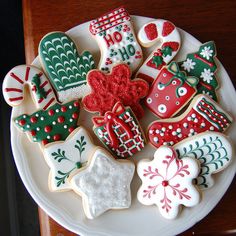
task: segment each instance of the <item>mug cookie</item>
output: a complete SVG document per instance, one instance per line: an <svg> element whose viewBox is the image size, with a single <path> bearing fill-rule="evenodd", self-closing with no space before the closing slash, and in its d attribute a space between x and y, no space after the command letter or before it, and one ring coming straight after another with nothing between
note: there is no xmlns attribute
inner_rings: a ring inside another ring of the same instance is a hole
<svg viewBox="0 0 236 236"><path fill-rule="evenodd" d="M136 152L140 151L144 148L145 144L145 139L141 127L131 109L128 107L125 108L121 102L116 103L111 111L105 113L105 116L101 117L93 117L92 119L94 126L94 132L104 145L111 151L119 158L127 158L134 155Z"/></svg>
<svg viewBox="0 0 236 236"><path fill-rule="evenodd" d="M98 68L99 69L105 72L110 72L114 64L119 63L127 63L130 67L132 72L136 70L142 61L142 51L140 46L137 41L131 22L130 16L126 9L121 7L111 11L92 21L90 24L89 30L96 40L100 48L101 56Z"/></svg>
<svg viewBox="0 0 236 236"><path fill-rule="evenodd" d="M180 205L183 205L187 207L192 207L196 205L200 202L200 195L196 188L192 183L193 179L197 177L199 172L199 166L196 160L191 158L185 157L179 160L176 153L172 147L162 146L157 149L154 155L154 159L152 161L148 160L143 160L138 163L137 168L137 172L142 181L142 184L137 193L137 197L140 202L145 205L151 205L155 204L158 208L162 216L168 219L172 219L176 218L178 214L180 209Z"/></svg>
<svg viewBox="0 0 236 236"><path fill-rule="evenodd" d="M197 95L192 101L189 106L187 110L181 115L177 117L173 118L160 120L152 122L148 128L148 137L150 142L153 146L158 147L162 145L173 145L178 142L190 136L207 131L216 131L223 132L229 127L233 120L231 116L226 112L222 109L220 105L206 95Z"/></svg>
<svg viewBox="0 0 236 236"><path fill-rule="evenodd" d="M57 102L56 97L50 83L44 73L34 66L23 65L19 65L10 70L5 77L3 83L3 94L6 102L11 106L17 106L21 104L25 96L24 93L25 85L29 85L31 97L38 110L39 109L45 110Z"/></svg>
<svg viewBox="0 0 236 236"><path fill-rule="evenodd" d="M60 102L69 101L75 99L81 98L89 92L89 87L87 86L86 77L87 74L90 70L95 68L94 60L90 52L86 51L80 56L78 52L75 44L69 36L62 32L51 32L43 37L40 42L39 47L39 52L40 60L44 68L47 73L52 84L57 93Z"/></svg>
<svg viewBox="0 0 236 236"><path fill-rule="evenodd" d="M162 68L159 74L151 86L148 94L145 99L145 105L156 115L161 118L169 118L173 116L181 110L192 98L197 92L196 86L198 82L198 78L194 77L188 77L184 72L180 71L177 62L173 62L167 66Z"/></svg>
<svg viewBox="0 0 236 236"><path fill-rule="evenodd" d="M74 191L79 194L82 198L83 206L85 214L89 219L93 219L104 213L106 211L110 209L120 209L129 208L131 204L131 196L130 185L134 174L135 166L132 162L125 160L115 160L109 153L102 149L98 148L92 156L88 163L86 167L80 169L70 180L71 185Z"/></svg>
<svg viewBox="0 0 236 236"><path fill-rule="evenodd" d="M138 39L141 45L145 47L150 47L156 44L160 45L155 49L148 57L143 64L139 69L136 75L136 77L143 79L150 83L152 83L157 77L159 73L163 66L167 65L175 56L178 52L180 48L181 40L180 35L177 29L174 24L167 20L157 19L146 24L142 26L138 33Z"/></svg>

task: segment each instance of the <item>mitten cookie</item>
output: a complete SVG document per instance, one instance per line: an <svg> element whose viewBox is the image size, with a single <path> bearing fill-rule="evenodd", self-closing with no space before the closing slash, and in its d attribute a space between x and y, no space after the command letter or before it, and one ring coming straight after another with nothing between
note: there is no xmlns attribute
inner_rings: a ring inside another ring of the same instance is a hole
<svg viewBox="0 0 236 236"><path fill-rule="evenodd" d="M94 131L97 137L101 140L103 144L119 158L127 158L134 155L137 152L143 149L145 144L145 139L141 127L132 111L129 107L125 108L120 102L116 103L111 112L106 112L104 117L93 117Z"/></svg>
<svg viewBox="0 0 236 236"><path fill-rule="evenodd" d="M95 68L94 60L91 54L87 51L83 52L83 54L79 55L75 44L69 36L62 32L53 32L44 36L39 45L39 53L40 59L44 68L47 73L52 84L57 92L58 98L60 102L69 101L75 99L81 98L86 95L89 91L89 87L87 86L86 77L88 71Z"/></svg>
<svg viewBox="0 0 236 236"><path fill-rule="evenodd" d="M199 95L194 98L189 107L181 116L174 118L170 119L166 119L158 121L154 121L148 128L148 137L150 141L153 146L158 147L162 145L172 145L190 136L207 131L216 131L223 132L229 127L233 120L231 116L221 108L219 104L218 104L206 95Z"/></svg>
<svg viewBox="0 0 236 236"><path fill-rule="evenodd" d="M166 20L159 19L148 23L142 26L138 33L138 39L142 46L146 47L150 47L156 44L159 46L151 53L141 67L139 69L137 73L136 77L141 78L145 80L151 84L157 77L159 73L163 66L167 65L175 56L178 52L180 48L181 39L178 31L174 24Z"/></svg>
<svg viewBox="0 0 236 236"><path fill-rule="evenodd" d="M198 204L200 200L200 194L192 183L193 179L197 177L199 172L199 166L196 160L187 157L180 159L177 158L177 155L173 148L165 146L161 146L161 147L157 149L154 155L154 159L151 161L147 160L143 160L139 162L137 168L137 172L142 181L142 185L138 191L137 195L138 199L142 204L147 205L151 205L156 204L162 216L168 219L172 219L176 218L180 210L180 205L183 205L187 207L192 207Z"/></svg>
<svg viewBox="0 0 236 236"><path fill-rule="evenodd" d="M92 21L89 28L91 33L95 38L100 48L101 52L101 57L98 68L105 72L110 72L114 64L123 62L129 65L132 71L136 70L142 61L142 52L141 48L138 43L134 32L129 13L122 7L120 7L111 11Z"/></svg>

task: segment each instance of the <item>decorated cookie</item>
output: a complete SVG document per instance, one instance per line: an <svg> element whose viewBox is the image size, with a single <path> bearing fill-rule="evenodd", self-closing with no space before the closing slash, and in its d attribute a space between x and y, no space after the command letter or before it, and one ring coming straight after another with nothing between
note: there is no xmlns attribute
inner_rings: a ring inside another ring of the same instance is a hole
<svg viewBox="0 0 236 236"><path fill-rule="evenodd" d="M100 115L104 115L106 111L111 111L114 105L119 101L125 106L130 106L137 118L141 118L144 114L143 109L139 103L140 99L145 97L148 92L148 84L144 81L139 79L135 79L131 81L131 72L129 68L126 64L120 64L113 67L110 74L105 74L98 70L94 70L89 73L87 79L88 83L91 87L91 93L83 98L82 102L86 110L92 112L99 112Z"/></svg>
<svg viewBox="0 0 236 236"><path fill-rule="evenodd" d="M196 180L197 184L200 189L208 189L214 185L214 180L211 175L219 172L226 168L230 162L232 158L232 147L228 138L222 134L217 132L205 132L186 139L178 143L173 147L176 151L179 157L180 158L191 157L197 159L201 165L201 169L198 177Z"/></svg>
<svg viewBox="0 0 236 236"><path fill-rule="evenodd" d="M19 129L20 128L23 132L27 132L30 139L34 142L38 142L44 145L53 142L61 140L65 140L70 133L77 127L77 123L79 116L80 106L78 101L72 101L65 104L59 104L57 103L52 106L46 110L40 110L30 115L26 114L21 115L13 120Z"/></svg>
<svg viewBox="0 0 236 236"><path fill-rule="evenodd" d="M157 149L154 155L154 159L151 161L147 160L143 160L139 162L137 168L137 172L142 181L142 184L137 194L138 199L142 204L147 205L151 205L155 204L158 208L162 216L168 219L172 219L176 218L178 214L180 209L180 205L183 205L187 207L192 207L198 204L200 200L200 194L192 183L193 179L197 177L199 172L199 166L196 160L192 158L185 157L179 160L176 153L172 147L162 146Z"/></svg>
<svg viewBox="0 0 236 236"><path fill-rule="evenodd" d="M135 167L133 163L129 161L123 160L116 161L110 154L102 149L97 149L90 160L88 165L86 167L79 170L78 173L73 176L70 181L72 187L75 192L81 195L83 202L83 206L85 214L89 219L93 219L102 214L106 211L110 209L120 209L129 208L131 204L131 197L130 184L132 180L134 173Z"/></svg>
<svg viewBox="0 0 236 236"><path fill-rule="evenodd" d="M136 77L144 79L149 82L153 82L157 77L161 69L171 61L179 51L181 40L180 35L177 29L174 24L166 20L159 19L148 23L142 26L138 33L138 39L142 46L146 47L150 47L156 44L158 45L152 53L148 57L141 67L139 69L137 73Z"/></svg>
<svg viewBox="0 0 236 236"><path fill-rule="evenodd" d="M95 68L94 60L91 54L87 51L83 52L83 54L79 55L75 44L69 36L64 33L60 32L52 32L43 37L39 45L39 53L40 59L44 68L48 75L50 80L54 87L57 92L58 97L61 102L81 98L88 93L89 89L87 85L86 78L88 71Z"/></svg>
<svg viewBox="0 0 236 236"><path fill-rule="evenodd" d="M216 91L219 86L216 78L215 75L217 69L216 58L216 49L215 44L212 40L200 46L199 51L194 53L188 54L186 60L179 63L179 64L183 70L187 73L187 75L195 76L199 78L198 91L199 94L206 94L210 96L213 100L217 100Z"/></svg>
<svg viewBox="0 0 236 236"><path fill-rule="evenodd" d="M185 73L180 71L177 63L173 62L168 66L162 68L159 74L156 79L153 83L149 91L149 93L145 99L146 106L154 113L161 118L168 118L173 116L181 110L192 98L197 92L196 87L198 80L196 77L187 77Z"/></svg>
<svg viewBox="0 0 236 236"><path fill-rule="evenodd" d="M136 39L129 13L122 7L120 7L109 12L94 20L90 24L90 32L95 38L100 48L101 52L101 57L98 68L105 72L110 72L114 64L123 62L128 64L133 72L136 70L142 61L142 52L141 48Z"/></svg>
<svg viewBox="0 0 236 236"><path fill-rule="evenodd" d="M75 171L83 166L87 163L89 157L93 154L95 146L92 142L87 132L84 128L80 127L72 132L66 139L65 141L60 141L48 144L43 150L45 159L48 164L50 168L49 181L49 189L52 191L61 191L61 190L65 191L71 189L68 179Z"/></svg>
<svg viewBox="0 0 236 236"><path fill-rule="evenodd" d="M32 99L38 109L46 110L50 106L56 103L56 97L50 84L46 76L37 68L33 66L23 65L19 65L10 70L5 77L3 84L3 94L6 101L10 106L17 106L21 104L25 96L24 91L27 84L30 89Z"/></svg>
<svg viewBox="0 0 236 236"><path fill-rule="evenodd" d="M216 131L223 132L229 127L233 120L231 116L221 108L219 104L218 104L206 95L199 95L194 98L186 111L181 115L175 118L159 120L152 122L148 129L148 137L150 141L153 146L158 147L162 145L173 145L178 142L186 138L194 135L200 133L207 131Z"/></svg>
<svg viewBox="0 0 236 236"><path fill-rule="evenodd" d="M129 157L133 155L137 152L143 149L145 144L145 139L143 133L139 124L135 116L130 108L126 108L119 102L113 106L112 111L106 112L104 116L97 117L93 117L94 131L97 136L107 148L115 154L119 158L125 158Z"/></svg>

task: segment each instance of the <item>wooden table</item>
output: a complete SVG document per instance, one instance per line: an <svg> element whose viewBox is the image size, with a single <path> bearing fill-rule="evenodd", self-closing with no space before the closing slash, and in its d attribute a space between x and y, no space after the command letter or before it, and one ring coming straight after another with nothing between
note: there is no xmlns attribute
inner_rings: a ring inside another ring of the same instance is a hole
<svg viewBox="0 0 236 236"><path fill-rule="evenodd" d="M236 6L236 1L204 1L206 0L192 1L183 0L178 1L164 0L166 1L148 0L137 0L121 1L115 0L105 1L89 0L85 1L71 0L63 1L65 0L40 0L23 0L24 33L25 39L25 46L26 62L30 64L37 54L37 49L40 39L47 33L51 31L65 31L77 25L95 18L112 9L122 5L128 10L130 14L167 19L173 22L179 27L185 30L203 42L213 40L216 42L219 60L223 63L235 86L236 84L236 67L234 64L236 60L235 46L236 28L235 29L236 16L235 12ZM235 205L236 193L236 184L234 180L224 197L213 211L207 217L190 229L181 235L217 235L226 233L236 235L236 209ZM68 236L74 234L63 228L50 218L39 208L39 216L42 236Z"/></svg>

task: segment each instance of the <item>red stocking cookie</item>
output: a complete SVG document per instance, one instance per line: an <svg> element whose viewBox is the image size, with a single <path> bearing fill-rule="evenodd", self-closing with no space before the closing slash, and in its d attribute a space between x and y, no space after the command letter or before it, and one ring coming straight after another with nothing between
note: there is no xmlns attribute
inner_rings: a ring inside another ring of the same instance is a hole
<svg viewBox="0 0 236 236"><path fill-rule="evenodd" d="M198 82L198 78L194 77L187 77L185 73L180 71L177 63L173 62L169 66L162 69L159 74L157 78L153 83L145 100L147 107L160 118L168 118L173 116L183 108L192 98L196 94L197 90L196 91L196 86Z"/></svg>
<svg viewBox="0 0 236 236"><path fill-rule="evenodd" d="M217 131L222 132L226 130L232 122L232 117L220 107L221 106L206 95L199 95L194 98L189 107L181 116L171 119L162 120L158 121L154 121L148 128L148 137L150 141L153 146L158 147L162 145L172 145L186 138L195 134L200 133L207 131Z"/></svg>
<svg viewBox="0 0 236 236"><path fill-rule="evenodd" d="M120 101L125 106L130 106L133 111L138 118L142 117L144 112L143 109L139 103L140 99L146 96L148 92L148 85L145 81L137 79L133 80L130 79L131 75L130 68L124 64L120 64L113 67L111 74L105 74L98 70L94 70L89 73L87 79L88 83L91 87L91 94L87 95L82 101L85 109L91 112L98 112L103 116L107 111L111 111L116 102Z"/></svg>
<svg viewBox="0 0 236 236"><path fill-rule="evenodd" d="M125 108L120 102L116 103L111 112L106 112L104 117L94 117L93 120L94 126L94 131L98 138L102 141L104 145L120 158L125 158L129 157L133 155L144 148L145 142L144 136L140 126L135 116L130 108Z"/></svg>
<svg viewBox="0 0 236 236"><path fill-rule="evenodd" d="M137 73L137 77L144 79L150 83L155 80L163 66L169 63L175 56L179 50L181 41L179 33L174 24L166 20L158 19L143 25L138 34L138 39L141 44L145 47L150 47L159 42L159 46L152 52L143 64L139 69ZM161 40L161 45L160 43Z"/></svg>

